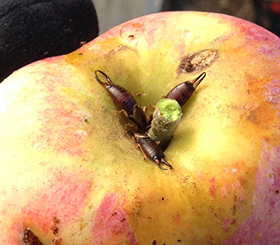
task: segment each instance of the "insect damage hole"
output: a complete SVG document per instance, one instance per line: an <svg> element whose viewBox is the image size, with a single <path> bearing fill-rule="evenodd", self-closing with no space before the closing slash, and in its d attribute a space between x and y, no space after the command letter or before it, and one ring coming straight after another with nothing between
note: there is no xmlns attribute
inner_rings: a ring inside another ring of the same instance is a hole
<svg viewBox="0 0 280 245"><path fill-rule="evenodd" d="M43 245L42 241L41 243L37 236L35 236L33 232L28 228L26 228L23 233L23 237L22 241L24 245Z"/></svg>
<svg viewBox="0 0 280 245"><path fill-rule="evenodd" d="M180 63L178 72L179 74L186 73L197 72L201 71L210 66L215 62L218 57L218 51L216 50L211 49L207 49L189 55L186 57L184 57Z"/></svg>

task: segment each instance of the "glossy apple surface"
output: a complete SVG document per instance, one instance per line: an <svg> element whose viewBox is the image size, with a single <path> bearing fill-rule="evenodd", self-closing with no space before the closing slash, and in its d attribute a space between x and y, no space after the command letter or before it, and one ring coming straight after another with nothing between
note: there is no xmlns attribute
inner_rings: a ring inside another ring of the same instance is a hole
<svg viewBox="0 0 280 245"><path fill-rule="evenodd" d="M31 232L44 244L90 245L95 244L251 244L277 244L280 240L280 129L280 39L264 29L246 21L224 15L194 12L172 12L145 16L123 24L111 30L69 55L51 58L34 63L15 72L0 85L0 198L0 243L17 245L27 241ZM94 70L102 70L117 84L136 94L139 105L153 105L179 83L194 78L203 71L208 74L183 109L182 120L176 129L171 143L165 152L166 159L174 168L170 171L161 171L152 160L143 161L143 156L126 134L124 115L112 112L117 108L106 90L95 79Z"/></svg>

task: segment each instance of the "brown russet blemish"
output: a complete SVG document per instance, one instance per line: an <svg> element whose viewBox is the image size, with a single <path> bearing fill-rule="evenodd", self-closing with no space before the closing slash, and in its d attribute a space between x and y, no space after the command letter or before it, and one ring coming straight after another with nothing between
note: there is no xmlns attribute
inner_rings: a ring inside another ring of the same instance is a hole
<svg viewBox="0 0 280 245"><path fill-rule="evenodd" d="M182 73L186 73L199 72L204 70L215 62L218 57L218 51L216 50L210 49L206 49L201 51L190 54L182 59L179 66L178 73L180 76Z"/></svg>
<svg viewBox="0 0 280 245"><path fill-rule="evenodd" d="M24 229L22 242L23 242L24 245L43 245L43 244L33 232L28 228L27 228L25 229Z"/></svg>
<svg viewBox="0 0 280 245"><path fill-rule="evenodd" d="M60 223L60 219L59 219L55 216L53 216L53 218L52 223L50 228L54 235L58 235L57 234L59 230L59 227L58 226Z"/></svg>

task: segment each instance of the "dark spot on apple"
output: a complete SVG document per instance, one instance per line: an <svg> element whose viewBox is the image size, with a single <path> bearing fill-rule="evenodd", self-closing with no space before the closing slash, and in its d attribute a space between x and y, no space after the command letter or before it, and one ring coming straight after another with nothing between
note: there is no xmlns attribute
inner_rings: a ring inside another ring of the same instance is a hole
<svg viewBox="0 0 280 245"><path fill-rule="evenodd" d="M117 215L117 212L113 212L112 215L113 216Z"/></svg>
<svg viewBox="0 0 280 245"><path fill-rule="evenodd" d="M235 219L231 221L231 225L233 225L237 222L236 221Z"/></svg>
<svg viewBox="0 0 280 245"><path fill-rule="evenodd" d="M236 212L236 205L234 203L232 210L232 215L234 216Z"/></svg>
<svg viewBox="0 0 280 245"><path fill-rule="evenodd" d="M120 221L123 222L127 219L124 218Z"/></svg>
<svg viewBox="0 0 280 245"><path fill-rule="evenodd" d="M152 245L156 245L157 244L156 240L153 240L152 243Z"/></svg>
<svg viewBox="0 0 280 245"><path fill-rule="evenodd" d="M213 64L216 60L218 57L218 50L207 49L194 53L190 54L182 59L179 66L178 73L179 75L183 73L201 72L202 71Z"/></svg>
<svg viewBox="0 0 280 245"><path fill-rule="evenodd" d="M88 122L88 119L86 118L85 117L84 122Z"/></svg>
<svg viewBox="0 0 280 245"><path fill-rule="evenodd" d="M62 240L61 238L54 238L52 241L53 244L56 245L60 245Z"/></svg>
<svg viewBox="0 0 280 245"><path fill-rule="evenodd" d="M23 233L23 237L22 241L24 245L43 245L42 241L41 243L37 236L35 236L33 232L28 228L26 228Z"/></svg>
<svg viewBox="0 0 280 245"><path fill-rule="evenodd" d="M59 228L57 227L53 229L53 233L55 236L58 232Z"/></svg>
<svg viewBox="0 0 280 245"><path fill-rule="evenodd" d="M275 193L278 194L279 192L279 190L276 190Z"/></svg>
<svg viewBox="0 0 280 245"><path fill-rule="evenodd" d="M57 234L59 230L58 224L60 223L60 219L59 219L55 216L53 216L53 218L52 223L50 228L54 235L58 235Z"/></svg>
<svg viewBox="0 0 280 245"><path fill-rule="evenodd" d="M134 40L135 36L134 38L134 35L130 34L132 35L127 36L132 40Z"/></svg>
<svg viewBox="0 0 280 245"><path fill-rule="evenodd" d="M181 239L178 239L177 242L181 242Z"/></svg>
<svg viewBox="0 0 280 245"><path fill-rule="evenodd" d="M246 119L247 120L254 124L258 124L258 120L256 111L255 110L251 110L247 116Z"/></svg>
<svg viewBox="0 0 280 245"><path fill-rule="evenodd" d="M162 202L164 199L164 197L162 197Z"/></svg>
<svg viewBox="0 0 280 245"><path fill-rule="evenodd" d="M82 53L78 53L79 56L82 56L84 54Z"/></svg>

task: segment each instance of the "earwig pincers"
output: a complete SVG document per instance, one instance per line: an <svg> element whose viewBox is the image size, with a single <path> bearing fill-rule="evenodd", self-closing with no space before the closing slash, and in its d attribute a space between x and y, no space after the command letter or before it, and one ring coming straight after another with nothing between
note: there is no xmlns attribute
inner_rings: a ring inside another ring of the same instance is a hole
<svg viewBox="0 0 280 245"><path fill-rule="evenodd" d="M144 112L137 104L137 103L132 95L126 90L122 87L114 84L113 83L109 77L103 72L99 70L95 70L95 77L98 82L107 89L107 90L115 103L121 108L125 115L131 119L138 127L141 132L144 132L147 126L147 120L146 116ZM107 83L102 82L96 74L100 73L107 79Z"/></svg>
<svg viewBox="0 0 280 245"><path fill-rule="evenodd" d="M167 170L167 169L162 167L161 164L162 163L168 166L171 171L172 167L165 159L165 156L162 150L159 145L155 144L157 143L151 139L146 135L144 134L140 134L133 132L129 132L134 138L135 141L142 151L146 157L148 157L153 160L155 161L159 168L163 170Z"/></svg>
<svg viewBox="0 0 280 245"><path fill-rule="evenodd" d="M166 98L168 98L173 99L177 101L181 107L186 103L193 93L197 87L205 77L206 76L206 72L203 72L196 78L191 81L187 81L180 84L174 87L166 96Z"/></svg>

